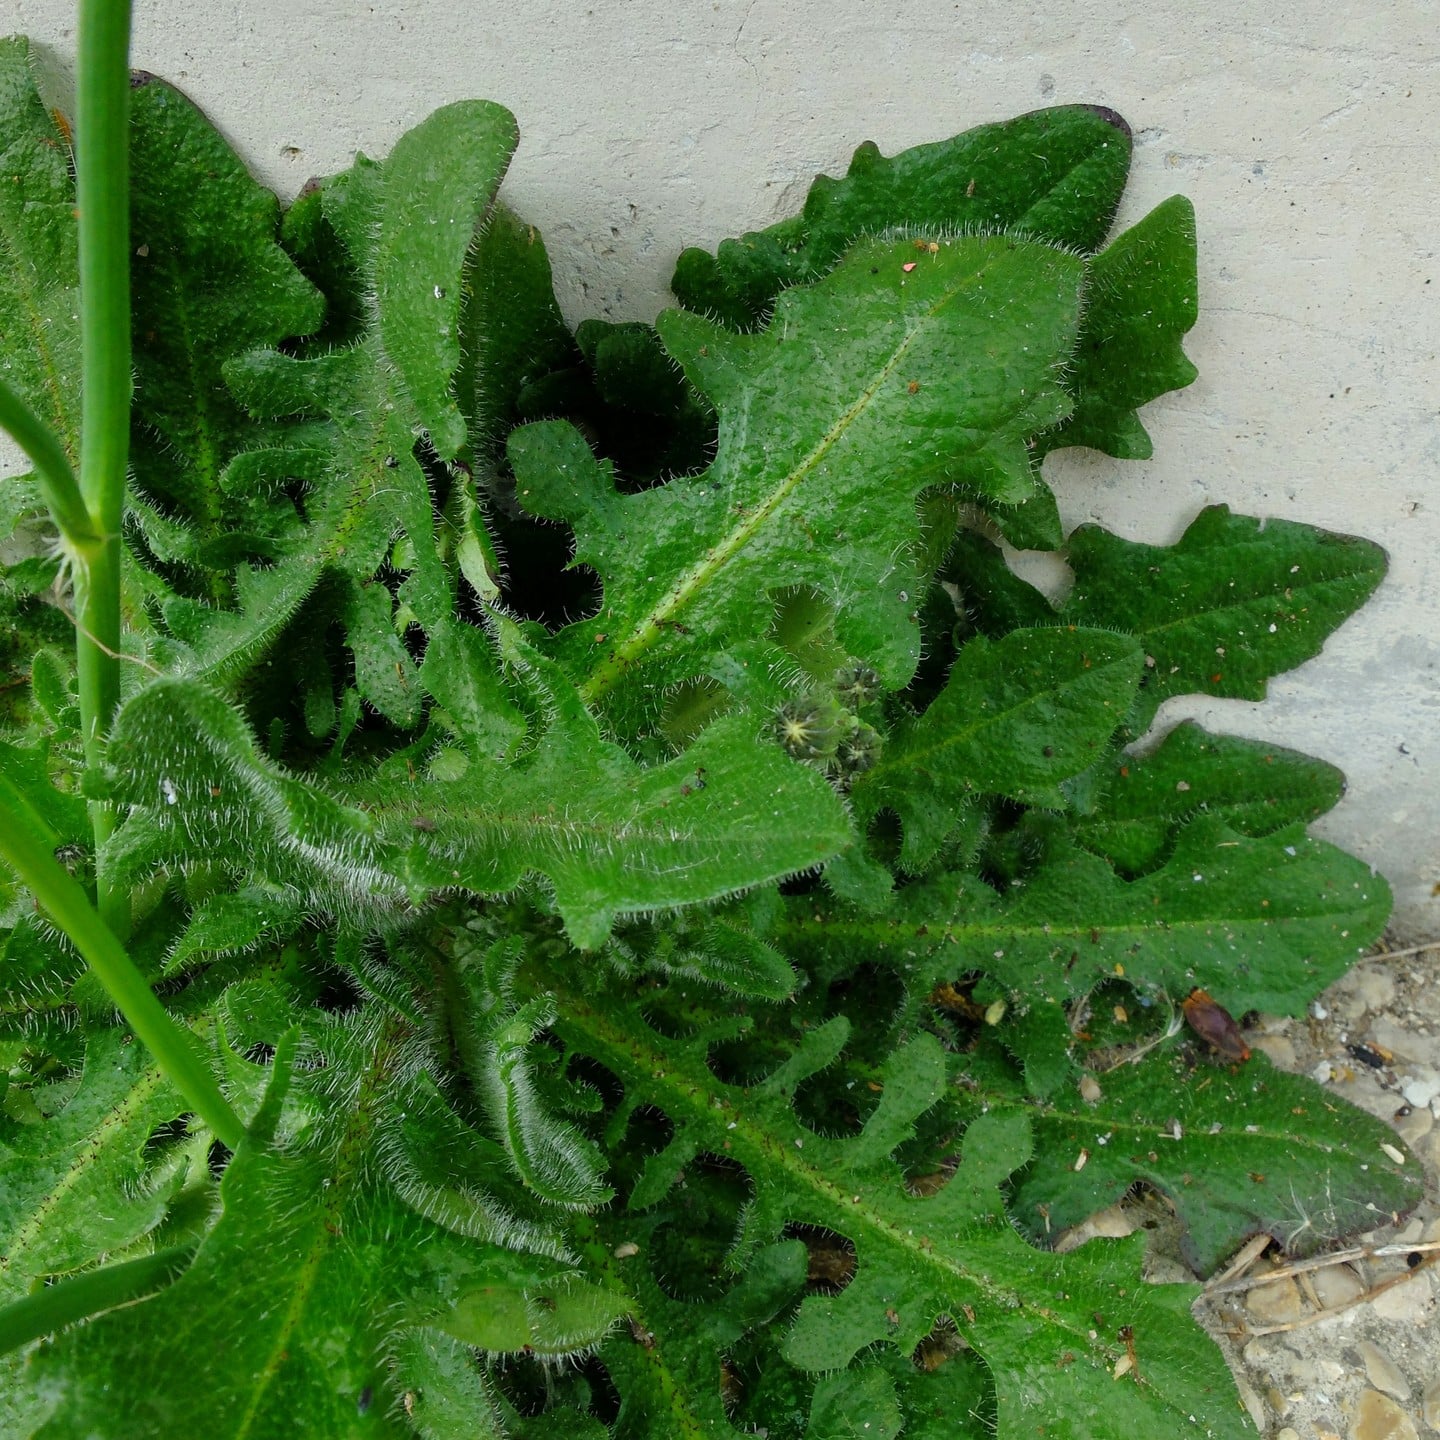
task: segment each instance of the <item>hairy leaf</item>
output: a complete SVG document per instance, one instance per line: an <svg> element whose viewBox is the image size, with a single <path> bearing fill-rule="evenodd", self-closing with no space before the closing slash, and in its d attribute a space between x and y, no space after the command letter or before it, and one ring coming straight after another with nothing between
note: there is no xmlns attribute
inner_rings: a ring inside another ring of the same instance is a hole
<svg viewBox="0 0 1440 1440"><path fill-rule="evenodd" d="M844 179L821 176L812 184L802 215L721 245L715 258L699 249L686 249L677 263L671 287L683 306L744 330L757 326L783 289L824 275L856 237L906 227L938 235L960 231L1009 231L1082 251L1097 249L1109 228L1127 178L1131 153L1130 129L1115 112L1098 106L1066 106L1037 111L1007 122L978 127L949 140L908 149L887 160L871 142L857 149Z"/></svg>
<svg viewBox="0 0 1440 1440"><path fill-rule="evenodd" d="M1396 1149L1394 1130L1307 1079L1277 1070L1259 1053L1239 1066L1189 1065L1175 1052L1140 1065L1123 1065L1100 1078L1101 1099L1089 1106L1073 1088L1031 1115L1037 1144L1033 1161L1016 1183L1012 1211L1030 1234L1057 1233L1119 1198L1137 1181L1162 1191L1175 1207L1183 1227L1184 1258L1201 1274L1210 1274L1252 1234L1269 1233L1292 1255L1307 1255L1376 1224L1378 1214L1404 1215L1419 1201L1423 1177L1413 1157L1401 1165L1385 1151Z"/></svg>
<svg viewBox="0 0 1440 1440"><path fill-rule="evenodd" d="M1233 516L1226 505L1205 508L1173 547L1155 547L1125 540L1092 526L1081 527L1069 539L1068 556L1076 584L1060 615L1071 623L1123 627L1145 646L1148 670L1129 727L1133 734L1143 733L1165 697L1190 692L1255 700L1264 698L1267 678L1293 668L1318 653L1325 637L1359 607L1384 577L1385 553L1371 542L1290 522Z"/></svg>
<svg viewBox="0 0 1440 1440"><path fill-rule="evenodd" d="M852 653L868 656L893 688L908 679L917 658L916 496L929 486L949 481L1001 500L1023 500L1033 489L1028 437L1069 410L1052 371L1073 340L1082 270L1075 256L1033 242L971 237L945 242L933 256L887 242L861 246L820 285L786 292L763 334L741 336L681 311L660 317L661 339L720 415L719 452L706 473L636 495L619 495L573 429L556 425L525 427L509 443L521 503L536 514L569 521L577 532L576 559L595 566L605 587L600 614L563 632L561 652L587 699L599 699L621 683L654 685L687 678L705 656L752 635L755 594L788 586L810 585L837 608L839 638ZM839 349L832 342L841 326L852 342ZM1006 352L999 372L984 350Z"/></svg>
<svg viewBox="0 0 1440 1440"><path fill-rule="evenodd" d="M1188 720L1171 731L1154 751L1142 758L1121 755L1101 782L1102 796L1090 813L1073 822L1072 832L1082 843L1108 858L1123 872L1138 873L1162 860L1178 828L1195 816L1211 816L1245 835L1264 835L1295 823L1311 821L1335 806L1343 791L1343 775L1332 766L1294 751L1236 737L1213 736Z"/></svg>
<svg viewBox="0 0 1440 1440"><path fill-rule="evenodd" d="M1092 764L1131 705L1142 667L1142 653L1134 641L1118 633L1078 628L1015 630L995 644L978 635L961 649L942 693L920 717L897 728L879 761L855 781L853 793L858 816L865 821L883 806L894 809L907 828L900 862L913 871L923 867L956 824L958 810L979 795L998 795L1035 805L1064 807L1065 799L1057 784Z"/></svg>
<svg viewBox="0 0 1440 1440"><path fill-rule="evenodd" d="M56 435L74 464L78 457L79 415L79 355L77 229L67 140L35 89L29 43L19 36L0 40L0 249L0 373Z"/></svg>
<svg viewBox="0 0 1440 1440"><path fill-rule="evenodd" d="M163 81L144 74L131 92L132 294L135 311L136 427L132 451L138 481L151 495L164 497L196 526L196 540L223 566L226 548L240 545L255 518L251 496L226 495L219 482L226 465L238 451L255 446L254 429L227 389L220 371L229 357L317 329L322 315L321 298L278 246L279 205L275 197L252 180L229 146L185 96Z"/></svg>
<svg viewBox="0 0 1440 1440"><path fill-rule="evenodd" d="M155 1132L178 1117L183 1104L173 1087L128 1033L98 1028L86 1037L84 1068L77 1088L67 1099L38 1092L33 1098L42 1109L26 1124L5 1116L0 1126L0 1298L17 1299L37 1277L77 1270L109 1252L121 1251L159 1223L184 1172L160 1158L148 1160L145 1147Z"/></svg>
<svg viewBox="0 0 1440 1440"><path fill-rule="evenodd" d="M776 746L756 747L752 728L738 721L714 726L682 758L643 771L617 748L602 741L594 722L552 665L533 655L512 634L509 658L535 676L552 714L543 739L525 764L510 768L477 756L459 778L410 778L405 771L353 783L346 798L286 774L258 752L240 716L219 697L186 680L157 681L129 701L119 716L110 752L121 794L138 811L117 839L115 863L136 872L153 863L181 866L196 847L220 847L253 875L335 908L405 906L435 891L461 888L492 895L506 894L536 870L549 878L572 938L586 947L602 942L615 916L714 898L815 865L842 847L849 832L839 802L818 775L790 763Z"/></svg>

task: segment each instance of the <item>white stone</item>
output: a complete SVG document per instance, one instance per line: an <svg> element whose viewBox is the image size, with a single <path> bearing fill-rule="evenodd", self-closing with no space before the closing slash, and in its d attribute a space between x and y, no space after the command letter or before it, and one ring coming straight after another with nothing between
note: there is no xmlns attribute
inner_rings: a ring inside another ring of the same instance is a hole
<svg viewBox="0 0 1440 1440"><path fill-rule="evenodd" d="M1385 1321L1416 1325L1426 1322L1433 1315L1434 1301L1432 1278L1428 1272L1422 1270L1380 1294L1371 1303L1375 1315Z"/></svg>
<svg viewBox="0 0 1440 1440"><path fill-rule="evenodd" d="M1252 1320L1263 1325L1284 1324L1299 1317L1304 1309L1303 1299L1294 1278L1288 1277L1252 1289L1247 1296L1246 1309Z"/></svg>
<svg viewBox="0 0 1440 1440"><path fill-rule="evenodd" d="M1366 968L1356 972L1352 984L1353 993L1366 1009L1373 1011L1384 1009L1394 1001L1397 989L1393 978L1386 970Z"/></svg>
<svg viewBox="0 0 1440 1440"><path fill-rule="evenodd" d="M1428 1067L1423 1067L1402 1089L1403 1096L1407 1103L1414 1107L1428 1107L1435 1098L1440 1095L1440 1074Z"/></svg>

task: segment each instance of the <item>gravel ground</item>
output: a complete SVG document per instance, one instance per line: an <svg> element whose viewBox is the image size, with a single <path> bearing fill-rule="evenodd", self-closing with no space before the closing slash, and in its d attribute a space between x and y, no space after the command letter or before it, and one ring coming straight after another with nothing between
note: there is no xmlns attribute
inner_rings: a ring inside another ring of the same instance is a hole
<svg viewBox="0 0 1440 1440"><path fill-rule="evenodd" d="M1277 1440L1419 1440L1440 1435L1440 945L1420 951L1372 955L1324 995L1305 1020L1262 1018L1246 1035L1280 1067L1306 1074L1391 1125L1425 1170L1426 1190L1420 1206L1400 1222L1328 1247L1334 1258L1296 1274L1285 1274L1282 1260L1257 1259L1244 1273L1251 1282L1269 1269L1282 1272L1270 1283L1206 1297L1197 1311L1229 1357L1259 1433Z"/></svg>
<svg viewBox="0 0 1440 1440"><path fill-rule="evenodd" d="M1196 1312L1225 1350L1258 1432L1275 1440L1419 1440L1440 1435L1440 1015L1440 945L1422 951L1372 955L1323 996L1306 1019L1263 1018L1246 1033L1251 1047L1264 1050L1276 1065L1309 1076L1391 1125L1426 1171L1426 1190L1419 1208L1398 1223L1332 1245L1296 1274L1279 1258L1255 1257L1237 1278L1240 1287L1207 1295ZM1277 1274L1269 1283L1255 1284L1267 1271Z"/></svg>
<svg viewBox="0 0 1440 1440"><path fill-rule="evenodd" d="M1440 943L1423 950L1373 954L1323 996L1305 1019L1262 1017L1246 1031L1247 1042L1282 1068L1311 1076L1336 1094L1385 1121L1424 1169L1426 1186L1419 1206L1397 1224L1327 1243L1313 1258L1298 1264L1267 1254L1269 1237L1256 1237L1208 1287L1195 1312L1225 1352L1256 1430L1268 1440L1431 1440L1440 1435ZM1174 1216L1160 1198L1142 1195L1101 1211L1058 1241L1065 1250L1094 1236L1123 1235L1142 1228L1149 1233L1148 1278L1159 1283L1195 1279L1180 1260Z"/></svg>

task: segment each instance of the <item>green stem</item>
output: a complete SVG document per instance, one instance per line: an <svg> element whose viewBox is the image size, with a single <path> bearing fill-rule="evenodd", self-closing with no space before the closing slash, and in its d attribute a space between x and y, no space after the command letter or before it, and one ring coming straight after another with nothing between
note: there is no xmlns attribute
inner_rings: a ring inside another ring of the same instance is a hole
<svg viewBox="0 0 1440 1440"><path fill-rule="evenodd" d="M98 538L68 458L56 436L32 411L4 379L0 377L0 426L7 430L34 465L48 509L67 544L83 555L96 547Z"/></svg>
<svg viewBox="0 0 1440 1440"><path fill-rule="evenodd" d="M169 1283L184 1269L194 1251L187 1247L175 1247L123 1263L101 1267L61 1281L0 1309L0 1356L71 1324L143 1297Z"/></svg>
<svg viewBox="0 0 1440 1440"><path fill-rule="evenodd" d="M190 1105L221 1141L234 1150L246 1133L242 1123L230 1107L189 1034L169 1016L130 957L75 880L53 857L57 838L12 780L0 771L0 804L4 811L0 831L0 852L57 926L71 939L128 1023Z"/></svg>
<svg viewBox="0 0 1440 1440"><path fill-rule="evenodd" d="M77 564L75 590L79 700L86 765L93 772L102 764L107 733L120 698L120 543L128 454L131 390L131 343L129 277L129 69L130 0L81 0L78 31L76 149L82 364L82 413L79 488L99 541L93 555ZM129 895L112 891L106 879L102 848L115 825L110 806L98 801L90 806L96 848L97 900L106 924L123 939L129 932Z"/></svg>

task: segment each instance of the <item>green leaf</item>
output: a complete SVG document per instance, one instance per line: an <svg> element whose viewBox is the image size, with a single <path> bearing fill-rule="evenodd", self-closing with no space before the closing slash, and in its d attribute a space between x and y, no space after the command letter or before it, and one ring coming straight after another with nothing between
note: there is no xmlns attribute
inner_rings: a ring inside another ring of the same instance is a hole
<svg viewBox="0 0 1440 1440"><path fill-rule="evenodd" d="M477 459L491 465L502 459L505 435L519 421L519 399L526 386L549 373L577 362L577 348L554 299L551 265L541 235L502 204L493 206L473 245L466 270L466 305L461 317L461 343L465 355L456 387Z"/></svg>
<svg viewBox="0 0 1440 1440"><path fill-rule="evenodd" d="M1235 737L1210 735L1196 723L1187 721L1173 729L1156 749L1145 757L1118 756L1103 783L1102 796L1090 814L1076 819L1071 828L1076 838L1127 873L1136 874L1161 862L1178 827L1201 815L1214 817L1239 834L1257 836L1320 817L1341 799L1345 778L1335 767L1295 751Z"/></svg>
<svg viewBox="0 0 1440 1440"><path fill-rule="evenodd" d="M967 236L913 261L914 251L891 243L863 244L820 285L785 292L765 332L739 336L682 311L660 318L660 338L720 414L719 452L707 472L635 495L620 495L572 428L554 425L525 427L509 442L520 502L537 515L570 521L577 533L576 560L595 566L605 586L600 614L561 633L561 651L587 699L598 699L620 683L653 686L690 677L704 656L753 635L755 595L791 586L811 586L838 610L837 634L849 652L868 657L893 688L907 681L917 659L919 581L914 554L921 537L914 501L926 487L953 482L1000 500L1024 500L1034 487L1027 438L1069 411L1052 369L1073 342L1082 266L1074 256L1037 243Z"/></svg>
<svg viewBox="0 0 1440 1440"><path fill-rule="evenodd" d="M805 897L772 939L807 954L864 956L906 966L921 994L968 971L983 971L1011 991L1016 1007L1059 1006L1109 976L1121 976L1138 989L1180 998L1199 985L1234 1015L1253 1010L1294 1015L1346 970L1381 934L1391 906L1388 886L1368 866L1293 826L1263 837L1241 837L1212 821L1196 821L1181 832L1170 860L1161 868L1127 883L1097 856L1065 847L1003 895L966 873L946 876L898 891L887 911L864 916Z"/></svg>
<svg viewBox="0 0 1440 1440"><path fill-rule="evenodd" d="M497 1414L488 1384L476 1363L473 1349L452 1337L430 1327L415 1327L403 1333L393 1345L397 1387L407 1399L405 1411L421 1440L505 1440L506 1433Z"/></svg>
<svg viewBox="0 0 1440 1440"><path fill-rule="evenodd" d="M1268 1232L1293 1256L1310 1255L1377 1224L1377 1214L1404 1215L1419 1202L1423 1175L1412 1155L1402 1166L1385 1151L1398 1149L1392 1128L1303 1077L1276 1070L1262 1054L1236 1066L1193 1065L1175 1051L1100 1076L1101 1099L1087 1105L1073 1087L1032 1115L1037 1147L1031 1165L1016 1181L1012 1212L1032 1235L1057 1234L1124 1195L1131 1185L1140 1182L1163 1193L1181 1219L1183 1256L1199 1274L1209 1275L1251 1235Z"/></svg>
<svg viewBox="0 0 1440 1440"><path fill-rule="evenodd" d="M410 883L433 888L465 887L481 893L505 893L533 868L548 876L571 942L587 949L602 943L616 917L713 899L817 865L845 845L850 828L837 798L817 773L791 763L776 746L755 744L754 726L736 717L711 726L681 758L641 770L619 748L602 741L595 721L555 665L530 649L508 622L496 622L503 660L532 687L550 724L527 761L509 771L477 763L458 783L422 782L410 791L409 810L397 806L387 786L356 790L373 813L385 814L394 843L417 813L428 823L412 836L406 863Z"/></svg>
<svg viewBox="0 0 1440 1440"><path fill-rule="evenodd" d="M816 1385L806 1440L866 1440L872 1436L892 1440L901 1432L903 1420L890 1378L879 1368L868 1366L822 1377Z"/></svg>
<svg viewBox="0 0 1440 1440"><path fill-rule="evenodd" d="M78 271L74 187L69 168L69 145L35 89L30 45L23 37L0 38L0 240L0 373L59 439L73 465L78 459L79 389Z"/></svg>
<svg viewBox="0 0 1440 1440"><path fill-rule="evenodd" d="M502 106L482 101L462 101L443 107L400 138L384 167L384 189L370 264L381 345L440 457L453 459L466 444L466 429L452 392L452 378L460 365L459 292L466 258L478 226L487 215L519 137L514 118Z"/></svg>
<svg viewBox="0 0 1440 1440"><path fill-rule="evenodd" d="M44 1122L22 1124L9 1117L0 1118L0 1297L9 1300L23 1295L34 1278L79 1270L105 1254L121 1251L158 1224L185 1173L160 1158L147 1158L147 1141L184 1110L182 1099L132 1037L120 1030L95 1029L86 1038L84 1067L78 1087L67 1099L35 1095L44 1108Z"/></svg>
<svg viewBox="0 0 1440 1440"><path fill-rule="evenodd" d="M439 1328L470 1345L494 1354L534 1353L555 1359L596 1346L624 1312L624 1299L599 1286L572 1276L550 1283L497 1281L469 1289L450 1313L436 1323Z"/></svg>
<svg viewBox="0 0 1440 1440"><path fill-rule="evenodd" d="M525 1185L545 1201L570 1208L589 1209L607 1201L614 1193L601 1182L601 1160L593 1144L570 1125L548 1113L536 1089L529 1050L537 1035L551 1026L556 1018L552 1003L540 997L513 1012L497 1014L490 1022L479 1067L485 1102L504 1145ZM486 1347L518 1350L519 1345Z"/></svg>
<svg viewBox="0 0 1440 1440"><path fill-rule="evenodd" d="M438 554L428 477L415 451L423 436L440 459L453 459L468 444L465 423L455 397L467 256L503 175L517 133L508 112L485 101L447 105L402 138L383 166L360 157L350 171L325 183L321 193L322 219L347 252L373 299L373 324L348 347L296 358L261 348L225 361L224 376L243 404L258 418L300 417L269 447L258 446L248 466L270 476L301 475L311 482L301 562L315 578L327 567L344 576L340 612L356 655L361 695L401 726L418 719L419 694L409 684L409 662L400 645L386 592L367 586L402 531L410 541L405 603L426 628L438 628L453 611L455 581Z"/></svg>
<svg viewBox="0 0 1440 1440"><path fill-rule="evenodd" d="M1091 766L1132 704L1142 665L1142 653L1134 641L1114 632L1076 628L1016 629L996 643L978 635L961 648L944 690L919 718L899 726L876 765L855 779L852 791L858 816L864 822L884 806L896 811L906 828L901 864L913 871L923 868L955 825L961 808L981 795L998 795L1029 804L1060 808L1066 804L1058 783Z"/></svg>
<svg viewBox="0 0 1440 1440"><path fill-rule="evenodd" d="M939 1193L923 1199L910 1193L890 1155L946 1090L944 1055L934 1038L922 1035L891 1057L883 1072L880 1102L857 1136L831 1139L799 1126L788 1106L793 1085L834 1058L833 1040L814 1044L812 1030L792 1057L761 1084L738 1088L718 1081L706 1063L704 1039L667 1040L648 1027L635 1009L593 1008L572 990L563 993L557 1029L574 1047L594 1056L621 1078L632 1104L659 1107L691 1142L744 1167L755 1181L755 1200L746 1213L745 1234L762 1241L788 1222L824 1227L854 1243L855 1277L839 1295L807 1298L784 1344L785 1357L805 1370L838 1371L869 1346L889 1343L906 1355L929 1334L939 1315L948 1314L994 1375L999 1436L1017 1437L1042 1424L1077 1440L1112 1440L1117 1423L1142 1434L1168 1434L1196 1422L1218 1437L1245 1433L1228 1372L1188 1314L1196 1287L1151 1287L1138 1282L1140 1247L1134 1243L1082 1250L1060 1259L1026 1245L1006 1219L998 1188L1032 1153L1028 1128L1017 1116L981 1116L966 1131L959 1169ZM1140 1377L1117 1385L1111 1370L1125 1354L1123 1341L1093 1315L1124 1315L1153 1363Z"/></svg>
<svg viewBox="0 0 1440 1440"><path fill-rule="evenodd" d="M859 147L843 180L821 175L813 184L801 215L721 245L716 257L688 248L677 263L671 287L685 308L715 316L736 329L754 328L784 288L823 276L855 238L906 227L931 238L960 231L1010 231L1072 249L1090 252L1101 244L1115 214L1128 173L1131 151L1130 127L1113 111L1096 106L1066 106L1037 111L1007 122L982 126L945 141L914 147L887 160L871 142Z"/></svg>
<svg viewBox="0 0 1440 1440"><path fill-rule="evenodd" d="M415 1083L417 1056L407 1023L370 1005L327 1027L323 1018L306 1021L326 1035L324 1047L300 1076L301 1102L318 1112L310 1135L277 1148L272 1143L286 1101L295 1033L281 1039L265 1101L220 1182L221 1211L182 1278L153 1298L68 1332L32 1358L33 1385L62 1397L42 1435L51 1440L77 1435L153 1440L200 1432L240 1437L292 1429L308 1435L397 1436L408 1432L398 1418L403 1408L384 1358L397 1328L452 1324L495 1277L523 1275L544 1294L564 1295L563 1265L542 1256L523 1256L476 1239L464 1239L402 1205L377 1172L394 1169L393 1129L423 1092ZM559 1346L570 1313L558 1305L537 1326ZM202 1343L208 1356L202 1385L184 1383Z"/></svg>
<svg viewBox="0 0 1440 1440"><path fill-rule="evenodd" d="M247 886L238 891L211 896L195 908L183 932L170 951L165 963L164 974L170 976L183 972L197 962L197 957L209 958L248 951L277 938L304 917L306 907L300 894L276 891L262 886Z"/></svg>
<svg viewBox="0 0 1440 1440"><path fill-rule="evenodd" d="M1089 269L1085 320L1067 383L1077 402L1072 417L1040 439L1040 448L1046 452L1064 446L1085 445L1122 459L1149 459L1154 451L1150 440L1135 411L1160 395L1189 385L1198 373L1181 348L1181 337L1194 326L1198 313L1194 213L1188 198L1171 197L1094 257Z"/></svg>
<svg viewBox="0 0 1440 1440"><path fill-rule="evenodd" d="M344 799L285 773L260 755L240 715L215 694L184 680L158 680L127 702L119 714L109 751L120 794L137 811L115 839L115 873L142 874L151 864L183 865L195 847L211 847L269 884L345 899L346 905L395 907L430 893L460 888L494 896L511 892L532 871L548 876L572 940L590 948L602 942L616 916L712 899L816 865L843 847L850 830L839 801L820 776L787 760L777 746L755 746L753 728L737 720L716 724L680 759L644 770L599 736L597 726L551 663L532 654L508 624L501 631L505 659L535 682L551 721L525 764L511 767L477 756L460 777L411 779L403 768L378 777L355 778Z"/></svg>
<svg viewBox="0 0 1440 1440"><path fill-rule="evenodd" d="M1129 727L1132 734L1142 734L1167 696L1191 692L1253 700L1265 698L1267 680L1318 654L1326 636L1354 612L1377 587L1386 569L1385 553L1371 542L1290 522L1234 516L1223 504L1204 509L1174 546L1158 547L1128 541L1092 526L1083 526L1069 538L1068 559L1075 576L1075 586L1060 614L1071 623L1125 628L1146 648L1147 672Z"/></svg>
<svg viewBox="0 0 1440 1440"><path fill-rule="evenodd" d="M313 331L322 322L322 299L277 244L279 206L275 196L252 180L228 144L184 95L161 80L145 74L131 93L131 228L136 387L133 455L138 482L153 496L162 496L196 523L199 541L215 541L238 522L244 529L249 496L225 496L220 477L233 455L255 443L254 429L224 384L221 368L231 356Z"/></svg>

